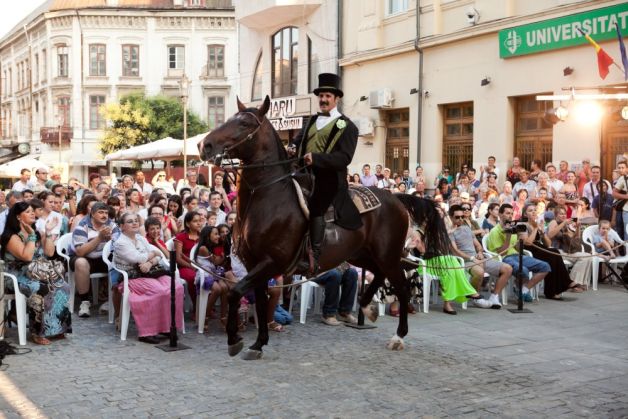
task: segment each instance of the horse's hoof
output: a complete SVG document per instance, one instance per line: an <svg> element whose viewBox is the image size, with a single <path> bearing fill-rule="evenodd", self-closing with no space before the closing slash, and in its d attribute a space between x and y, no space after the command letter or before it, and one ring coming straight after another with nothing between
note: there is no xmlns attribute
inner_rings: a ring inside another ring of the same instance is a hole
<svg viewBox="0 0 628 419"><path fill-rule="evenodd" d="M373 305L369 305L369 306L361 308L363 313L367 319L368 318L373 323L377 321L379 313L378 314L378 309L374 306Z"/></svg>
<svg viewBox="0 0 628 419"><path fill-rule="evenodd" d="M243 348L243 340L241 340L236 343L232 345L228 345L228 353L230 357L233 357L240 353Z"/></svg>
<svg viewBox="0 0 628 419"><path fill-rule="evenodd" d="M395 337L391 338L386 347L390 350L396 351L400 351L404 349L404 343L403 339L398 336L393 336Z"/></svg>
<svg viewBox="0 0 628 419"><path fill-rule="evenodd" d="M241 358L244 360L257 360L262 358L263 352L259 350L248 349L242 353Z"/></svg>

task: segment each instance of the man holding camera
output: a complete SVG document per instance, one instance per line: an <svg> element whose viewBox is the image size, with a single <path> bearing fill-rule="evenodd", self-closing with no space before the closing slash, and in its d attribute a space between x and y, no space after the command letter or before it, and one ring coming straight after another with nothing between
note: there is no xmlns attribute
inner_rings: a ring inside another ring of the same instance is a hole
<svg viewBox="0 0 628 419"><path fill-rule="evenodd" d="M508 204L503 204L499 209L499 224L492 229L489 234L487 246L489 251L501 254L505 252L502 261L512 267L512 271L516 274L519 270L519 254L517 246L518 239L518 235L526 232L525 224L513 222L513 207ZM524 302L532 302L530 290L546 276L551 270L550 265L545 262L523 254L522 263L522 273L524 277L522 291ZM533 277L526 282L525 278L529 278L529 272L533 273Z"/></svg>

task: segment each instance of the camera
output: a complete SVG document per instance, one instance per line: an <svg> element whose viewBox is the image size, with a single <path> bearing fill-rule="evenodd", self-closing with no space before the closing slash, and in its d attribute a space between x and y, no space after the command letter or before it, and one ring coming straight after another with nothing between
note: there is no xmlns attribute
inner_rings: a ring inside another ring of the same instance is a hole
<svg viewBox="0 0 628 419"><path fill-rule="evenodd" d="M527 227L526 224L528 220L526 219L528 218L523 218L517 221L509 223L511 224L506 228L504 228L504 232L508 234L516 234L523 233L527 231Z"/></svg>

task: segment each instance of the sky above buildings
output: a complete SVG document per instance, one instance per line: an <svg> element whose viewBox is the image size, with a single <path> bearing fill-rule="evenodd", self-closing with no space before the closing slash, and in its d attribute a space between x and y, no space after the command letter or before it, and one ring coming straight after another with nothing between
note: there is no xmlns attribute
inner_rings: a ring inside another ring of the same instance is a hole
<svg viewBox="0 0 628 419"><path fill-rule="evenodd" d="M44 0L23 0L7 2L4 4L6 0L1 3L3 3L2 11L0 14L0 38L2 38L16 25L39 6L44 3Z"/></svg>

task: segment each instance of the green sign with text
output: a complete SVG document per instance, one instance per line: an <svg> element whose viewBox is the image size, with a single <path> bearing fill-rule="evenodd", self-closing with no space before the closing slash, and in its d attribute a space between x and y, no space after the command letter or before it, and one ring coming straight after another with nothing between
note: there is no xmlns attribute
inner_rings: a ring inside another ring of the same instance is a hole
<svg viewBox="0 0 628 419"><path fill-rule="evenodd" d="M615 23L619 26L621 32L623 35L628 27L628 2L617 5L593 10L576 14L506 29L499 32L500 58L507 58L570 47L588 43L584 36L577 30L579 29L588 34L597 42L608 40L616 37Z"/></svg>

